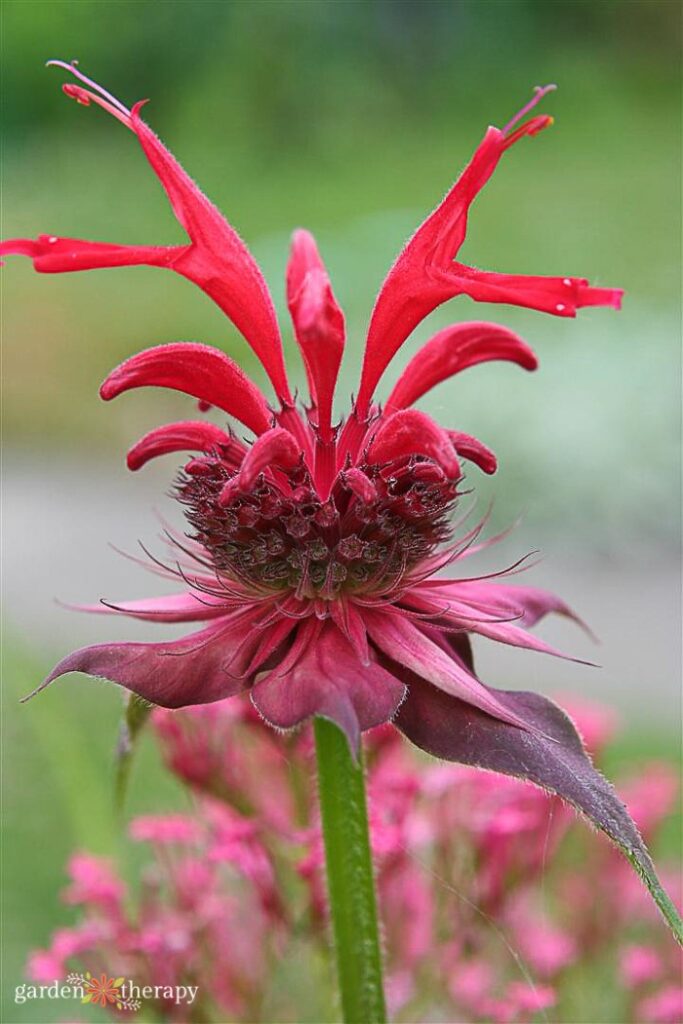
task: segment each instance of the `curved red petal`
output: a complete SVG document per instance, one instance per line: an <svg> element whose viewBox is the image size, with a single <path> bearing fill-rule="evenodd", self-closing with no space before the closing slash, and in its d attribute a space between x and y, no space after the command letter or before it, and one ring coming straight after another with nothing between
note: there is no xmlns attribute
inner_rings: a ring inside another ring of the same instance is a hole
<svg viewBox="0 0 683 1024"><path fill-rule="evenodd" d="M288 306L294 327L295 336L304 360L311 398L316 407L319 431L323 442L332 438L331 421L334 390L344 349L345 335L344 316L334 296L328 276L313 237L309 232L299 229L293 235L286 277Z"/></svg>
<svg viewBox="0 0 683 1024"><path fill-rule="evenodd" d="M262 363L280 400L291 401L284 363L281 338L271 297L262 273L245 244L219 211L201 191L151 129L139 116L140 104L135 104L131 114L131 124L149 162L164 188L176 216L193 243L175 264L174 269L196 283L216 302L242 333Z"/></svg>
<svg viewBox="0 0 683 1024"><path fill-rule="evenodd" d="M439 206L417 230L395 262L383 284L374 307L369 328L357 404L360 417L366 413L378 382L391 359L415 327L431 312L448 299L464 293L477 301L505 302L559 315L573 316L578 308L588 305L619 307L622 293L619 289L590 288L584 279L529 277L488 273L454 262L466 235L468 213L474 199L488 181L506 149L522 135L535 135L552 120L542 115L531 119L508 137L496 128L490 127L465 170Z"/></svg>
<svg viewBox="0 0 683 1024"><path fill-rule="evenodd" d="M398 380L385 405L385 413L413 405L416 401L435 386L465 369L486 361L500 360L511 361L528 370L537 369L538 361L533 351L518 335L499 325L483 322L473 322L449 326L440 331L425 344L410 361Z"/></svg>
<svg viewBox="0 0 683 1024"><path fill-rule="evenodd" d="M130 389L145 386L154 386L175 389L216 406L235 417L257 435L269 429L272 421L272 413L259 389L228 356L216 349L202 344L179 342L147 349L125 361L108 376L100 388L101 398L109 400Z"/></svg>
<svg viewBox="0 0 683 1024"><path fill-rule="evenodd" d="M454 449L447 432L441 428L427 415L416 410L410 409L395 412L382 422L369 445L366 455L367 461L372 464L380 464L417 454L429 457L440 465L449 478L455 480L461 476L461 471Z"/></svg>
<svg viewBox="0 0 683 1024"><path fill-rule="evenodd" d="M272 467L287 469L295 466L301 461L302 455L300 447L291 433L284 428L276 427L262 434L248 451L241 468L239 476L239 486L245 490L251 488L259 474L265 469Z"/></svg>
<svg viewBox="0 0 683 1024"><path fill-rule="evenodd" d="M419 227L397 259L382 285L373 310L369 328L357 404L361 411L365 410L386 367L413 329L434 309L453 295L453 291L435 270L442 269L454 259L465 238L468 212L472 203L491 176L504 150L504 134L490 126L466 168L434 212Z"/></svg>
<svg viewBox="0 0 683 1024"><path fill-rule="evenodd" d="M221 213L202 192L147 124L139 117L140 103L132 108L131 123L149 162L163 186L176 216L194 244L186 250L174 269L202 287L236 325L254 350L268 374L279 398L290 402L291 397L286 376L282 346L276 315L269 291L260 269L243 241Z"/></svg>
<svg viewBox="0 0 683 1024"><path fill-rule="evenodd" d="M484 472L490 475L497 471L497 459L494 452L479 440L465 433L449 430L448 434L458 454L469 461L475 463Z"/></svg>
<svg viewBox="0 0 683 1024"><path fill-rule="evenodd" d="M340 473L340 479L344 485L348 487L362 502L369 504L377 498L377 490L375 486L366 474L360 469L356 467L352 467Z"/></svg>
<svg viewBox="0 0 683 1024"><path fill-rule="evenodd" d="M229 447L229 463L238 467L247 449L218 426L205 421L182 421L165 425L150 431L131 447L127 455L127 463L129 470L138 470L150 460L166 454L182 451L198 451L203 452L212 451L219 447Z"/></svg>
<svg viewBox="0 0 683 1024"><path fill-rule="evenodd" d="M144 263L170 267L200 286L219 306L240 330L264 366L279 398L285 402L291 402L277 320L271 297L261 271L244 243L218 210L206 197L139 115L145 101L137 103L131 112L113 96L89 78L74 64L51 60L91 88L69 83L64 88L66 95L88 107L94 101L135 133L150 164L165 190L176 217L191 239L191 244L169 248L110 246L67 239L75 258L71 263L67 252L47 254L35 250L44 237L49 245L57 240L52 236L42 236L36 244L26 240L14 240L4 251L32 256L37 269L52 272Z"/></svg>
<svg viewBox="0 0 683 1024"><path fill-rule="evenodd" d="M454 580L444 588L439 590L439 594L447 598L450 593L466 601L482 601L504 613L520 614L519 624L529 629L548 614L554 613L567 617L589 632L588 627L566 602L551 592L531 586L484 582L461 582Z"/></svg>

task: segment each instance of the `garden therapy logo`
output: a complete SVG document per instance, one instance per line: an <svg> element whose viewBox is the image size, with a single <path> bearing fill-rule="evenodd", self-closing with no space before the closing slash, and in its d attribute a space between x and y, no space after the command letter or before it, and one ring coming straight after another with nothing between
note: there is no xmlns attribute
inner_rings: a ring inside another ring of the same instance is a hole
<svg viewBox="0 0 683 1024"><path fill-rule="evenodd" d="M140 1009L143 1001L155 1001L190 1006L195 1003L200 986L166 985L139 985L123 976L114 978L103 972L95 977L90 971L69 973L63 982L56 980L50 984L35 985L25 984L15 986L14 1003L23 1004L28 1001L48 999L79 999L82 1004L91 1004L106 1008L113 1008L121 1012L135 1012Z"/></svg>
<svg viewBox="0 0 683 1024"><path fill-rule="evenodd" d="M98 978L91 975L88 970L84 974L72 973L67 976L66 983L82 989L81 1003L86 1004L90 1003L104 1007L111 1005L120 1011L137 1011L141 1004L139 999L130 998L128 989L133 984L127 981L124 977L112 978L103 973Z"/></svg>

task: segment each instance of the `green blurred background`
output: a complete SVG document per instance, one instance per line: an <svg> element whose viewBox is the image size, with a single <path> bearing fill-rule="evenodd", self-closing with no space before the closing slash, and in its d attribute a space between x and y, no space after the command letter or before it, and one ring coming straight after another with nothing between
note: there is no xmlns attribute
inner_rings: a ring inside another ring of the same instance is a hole
<svg viewBox="0 0 683 1024"><path fill-rule="evenodd" d="M476 434L496 449L502 468L492 482L470 477L483 504L495 496L494 521L504 525L523 513L524 523L495 564L540 546L547 557L533 581L562 591L590 621L603 640L599 672L483 649L480 664L490 682L595 695L619 706L632 729L618 758L636 766L651 753L677 756L680 666L680 8L678 2L503 0L499 2L167 2L3 0L2 8L3 236L50 233L126 243L174 243L183 236L134 138L99 110L79 108L61 95L62 71L41 66L49 58L73 59L127 104L150 96L145 117L247 241L262 265L274 295L294 376L301 380L282 299L289 233L300 224L315 232L348 319L349 337L341 391L345 397L356 385L364 332L374 295L397 250L458 174L489 123L504 124L539 84L559 83L542 108L556 116L555 127L509 153L473 210L463 259L491 270L580 276L627 290L623 312L588 309L572 322L460 298L422 324L389 371L383 394L422 339L451 320L492 318L517 330L537 349L542 369L529 376L511 366L485 366L441 387L425 406L450 426ZM11 259L3 271L5 570L5 749L6 993L20 980L24 957L66 916L56 899L65 859L75 843L102 852L119 843L108 789L120 696L113 689L73 677L24 708L16 703L55 659L80 642L150 633L100 619L92 623L53 606L52 597L78 601L144 595L159 586L107 548L107 541L133 551L137 538L154 543L153 505L172 515L163 497L175 468L172 458L134 478L122 469L122 453L139 434L165 420L191 415L190 401L162 392L134 394L106 407L97 398L98 383L116 363L143 347L172 340L198 340L222 346L262 384L265 377L236 331L197 289L174 275L146 268L38 277L25 260ZM169 807L183 799L161 775L150 743L135 774L132 808ZM543 635L593 659L595 650L562 624L546 626ZM3 1020L35 1022L35 1007L7 1005ZM60 1019L60 1011L43 1002L44 1020Z"/></svg>

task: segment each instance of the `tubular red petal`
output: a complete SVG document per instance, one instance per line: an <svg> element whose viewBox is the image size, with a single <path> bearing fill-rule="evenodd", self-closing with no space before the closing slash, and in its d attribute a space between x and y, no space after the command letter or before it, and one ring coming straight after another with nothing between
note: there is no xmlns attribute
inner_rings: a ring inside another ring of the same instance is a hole
<svg viewBox="0 0 683 1024"><path fill-rule="evenodd" d="M373 501L377 498L377 491L375 486L369 478L363 471L356 467L351 467L340 474L341 479L346 486L359 498L365 503L369 503Z"/></svg>
<svg viewBox="0 0 683 1024"><path fill-rule="evenodd" d="M513 332L496 324L481 322L472 322L449 326L440 331L429 340L410 361L397 382L385 406L386 413L410 406L435 386L465 369L484 362L498 360L511 361L528 370L535 370L539 362L531 348Z"/></svg>
<svg viewBox="0 0 683 1024"><path fill-rule="evenodd" d="M270 294L260 269L243 241L218 210L206 197L150 128L139 116L140 103L132 108L131 123L149 162L161 182L177 218L188 234L192 242L173 268L200 286L222 309L244 336L262 363L281 401L292 402L287 380L281 340L275 312Z"/></svg>
<svg viewBox="0 0 683 1024"><path fill-rule="evenodd" d="M261 361L280 399L284 402L292 402L287 380L280 334L271 297L261 271L245 244L219 211L201 191L140 116L141 102L130 111L75 66L51 61L69 71L97 92L73 84L66 87L67 95L85 105L95 102L134 131L151 166L164 188L177 219L190 237L191 245L169 247L107 246L92 242L88 254L81 247L89 245L72 240L77 258L71 262L51 259L49 265L35 268L55 272L119 265L150 264L169 267L195 283L212 298L243 335ZM29 240L18 240L24 247L5 250L31 256L40 255L25 251ZM82 261L84 256L96 262Z"/></svg>
<svg viewBox="0 0 683 1024"><path fill-rule="evenodd" d="M561 315L573 315L578 307L588 305L611 305L618 308L621 292L613 289L593 289L574 279L524 278L502 275L489 275L454 262L465 237L470 206L491 176L505 150L524 135L534 135L553 122L548 116L535 116L516 129L521 112L507 127L508 134L493 127L489 128L468 165L440 205L417 230L395 262L383 284L375 304L369 328L357 404L358 415L364 418L378 382L390 360L412 331L427 315L448 299L464 293L478 301L503 301ZM541 295L543 283L559 281L565 283L566 295ZM551 87L536 90L535 98L523 110L529 110ZM493 287L497 279L500 287Z"/></svg>
<svg viewBox="0 0 683 1024"><path fill-rule="evenodd" d="M270 467L289 469L300 463L302 456L301 449L290 432L282 428L277 427L269 430L261 436L257 440L249 450L242 464L239 476L239 487L247 490L251 488L262 471Z"/></svg>
<svg viewBox="0 0 683 1024"><path fill-rule="evenodd" d="M468 211L476 196L490 178L504 150L504 134L497 129L490 127L465 170L437 208L416 231L392 267L379 292L370 321L357 404L361 414L367 408L380 378L393 356L415 327L432 311L454 294L443 272L454 258L465 238Z"/></svg>
<svg viewBox="0 0 683 1024"><path fill-rule="evenodd" d="M179 342L147 349L125 361L108 376L100 388L100 395L105 400L109 400L131 389L144 386L153 386L175 389L216 406L233 416L258 435L269 429L272 419L272 413L259 389L227 355L212 347L196 343Z"/></svg>
<svg viewBox="0 0 683 1024"><path fill-rule="evenodd" d="M295 336L305 364L311 399L316 406L318 426L321 438L325 443L332 439L331 420L334 390L344 349L345 327L343 314L334 296L328 276L313 237L308 231L298 229L293 236L286 277L288 306L294 327Z"/></svg>
<svg viewBox="0 0 683 1024"><path fill-rule="evenodd" d="M218 446L230 448L230 463L235 466L239 465L246 450L243 445L233 439L221 428L210 423L201 421L182 421L161 426L143 436L127 453L127 464L129 469L136 471L152 459L163 455L180 451L213 451Z"/></svg>
<svg viewBox="0 0 683 1024"><path fill-rule="evenodd" d="M369 446L366 457L370 464L380 464L417 454L429 457L439 464L450 479L458 479L462 474L454 449L447 432L440 427L427 415L416 410L410 409L394 413L381 423Z"/></svg>
<svg viewBox="0 0 683 1024"><path fill-rule="evenodd" d="M484 472L490 475L497 471L497 459L494 452L476 438L461 432L448 431L449 436L458 454L469 461L473 462Z"/></svg>

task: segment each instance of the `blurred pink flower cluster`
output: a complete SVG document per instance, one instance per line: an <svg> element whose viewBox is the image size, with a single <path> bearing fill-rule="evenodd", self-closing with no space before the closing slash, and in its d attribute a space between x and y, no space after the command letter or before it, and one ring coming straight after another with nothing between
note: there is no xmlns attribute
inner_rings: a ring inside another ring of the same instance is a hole
<svg viewBox="0 0 683 1024"><path fill-rule="evenodd" d="M677 1024L683 1017L679 955L629 866L604 839L574 825L574 814L556 798L515 779L422 758L388 726L368 733L367 752L371 827L386 956L386 985L392 1020L514 1023L596 1019L586 980L600 970L601 985L613 989L621 1020L647 1024ZM193 791L192 813L138 817L130 824L131 839L148 845L151 853L138 892L131 894L110 863L83 853L71 858L65 901L82 909L78 925L55 932L49 949L32 953L28 967L31 980L43 983L63 978L75 967L131 978L138 986L199 986L192 1021L272 1020L273 975L288 963L322 963L321 988L329 965L322 842L316 818L311 737L307 729L285 738L263 724L248 703L233 700L174 712L155 710L152 721L167 765ZM645 838L651 841L676 800L676 779L668 766L653 763L620 790ZM607 709L573 703L568 708L597 758L616 726ZM295 969L276 995L281 1019L296 1019L296 999L312 997L297 991ZM185 1021L189 1009L161 999L157 1006L160 1020Z"/></svg>

